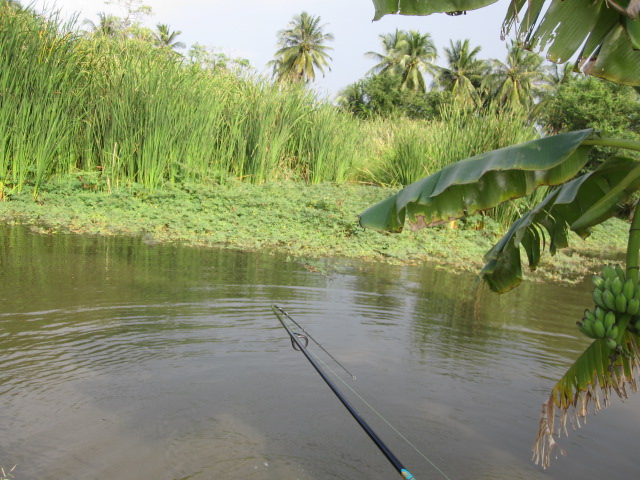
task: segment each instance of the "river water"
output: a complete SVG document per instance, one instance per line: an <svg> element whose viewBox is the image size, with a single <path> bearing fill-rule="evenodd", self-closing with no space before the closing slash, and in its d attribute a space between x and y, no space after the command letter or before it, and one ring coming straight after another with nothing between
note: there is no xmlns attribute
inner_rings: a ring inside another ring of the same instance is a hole
<svg viewBox="0 0 640 480"><path fill-rule="evenodd" d="M541 405L552 386L587 344L573 324L590 301L590 285L562 286L527 283L507 295L497 296L477 287L473 275L452 275L430 265L402 267L370 263L326 261L318 271L283 255L144 244L143 239L31 234L25 227L0 227L0 467L14 469L15 479L306 479L400 478L299 351L293 350L286 333L271 311L271 303L280 305L358 378L344 381L377 410L379 417L337 379L349 399L417 479L533 479L638 478L639 395L614 403L560 443L568 452L544 472L529 461ZM389 428L389 421L412 445ZM325 357L328 366L337 372L340 368Z"/></svg>

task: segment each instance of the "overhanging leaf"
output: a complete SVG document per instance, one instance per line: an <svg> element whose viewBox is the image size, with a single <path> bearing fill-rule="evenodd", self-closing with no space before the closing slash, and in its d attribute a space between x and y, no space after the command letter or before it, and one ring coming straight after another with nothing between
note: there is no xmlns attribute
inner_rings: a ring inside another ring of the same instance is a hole
<svg viewBox="0 0 640 480"><path fill-rule="evenodd" d="M374 20L378 20L388 14L396 14L422 16L435 13L448 12L459 12L481 8L496 2L498 0L432 0L427 2L419 0L373 0L375 11Z"/></svg>
<svg viewBox="0 0 640 480"><path fill-rule="evenodd" d="M553 255L557 249L568 246L569 231L572 230L585 239L590 233L588 228L613 216L619 209L618 203L629 196L640 184L639 173L640 167L637 161L626 157L611 157L596 170L576 178L550 193L543 201L513 224L507 233L500 240L484 257L486 264L480 274L487 282L492 290L501 293L508 291L519 284L522 279L520 248L522 244L527 254L530 268L536 269L540 256L540 246L545 236L540 234L540 229L545 229L549 237L549 250ZM602 204L600 199L608 199Z"/></svg>
<svg viewBox="0 0 640 480"><path fill-rule="evenodd" d="M623 200L629 197L630 194L637 190L640 183L640 166L636 166L622 179L605 195L571 224L571 229L578 232L583 231L594 225L601 223L612 215L615 211L619 209L619 203ZM637 165L634 161L632 165Z"/></svg>
<svg viewBox="0 0 640 480"><path fill-rule="evenodd" d="M634 86L640 85L640 51L634 49L634 46L624 28L621 24L617 24L609 33L603 42L598 52L592 56L586 64L583 70L587 74L602 78L618 83ZM640 22L636 20L634 24Z"/></svg>
<svg viewBox="0 0 640 480"><path fill-rule="evenodd" d="M627 397L629 388L632 392L637 392L637 379L640 367L640 352L635 334L627 330L623 334L621 344L626 352L612 355L604 340L595 340L576 361L553 388L547 400L543 405L538 432L533 447L533 459L536 464L541 464L544 468L548 467L552 453L557 448L563 453L554 438L554 434L559 436L563 433L568 436L567 419L576 427L580 427L581 418L584 423L591 403L595 412L609 405L613 391L622 399Z"/></svg>
<svg viewBox="0 0 640 480"><path fill-rule="evenodd" d="M591 147L581 146L582 142L592 133L592 128L544 138L482 154L453 164L405 188L390 198L371 207L360 215L360 223L363 227L400 232L407 218L413 229L436 225L495 206L507 200L528 195L539 186L561 184L572 178L587 162L587 154Z"/></svg>

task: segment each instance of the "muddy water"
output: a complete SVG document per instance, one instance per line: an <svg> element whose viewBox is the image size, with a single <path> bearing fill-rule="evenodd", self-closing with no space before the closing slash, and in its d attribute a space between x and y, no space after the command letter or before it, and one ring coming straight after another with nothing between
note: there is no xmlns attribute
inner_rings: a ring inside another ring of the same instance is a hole
<svg viewBox="0 0 640 480"><path fill-rule="evenodd" d="M617 401L561 443L568 452L544 472L529 461L541 403L552 385L586 345L573 325L589 301L589 286L561 287L528 283L501 297L476 289L473 276L451 275L431 266L399 267L362 263L325 262L320 273L284 256L145 244L141 239L29 234L28 229L0 226L0 467L15 466L14 478L105 479L298 479L397 478L394 471L300 353L293 350L269 305L280 304L358 377L348 383L417 448L412 448L345 387L347 396L417 479L531 479L638 478L637 440L640 429L640 398Z"/></svg>

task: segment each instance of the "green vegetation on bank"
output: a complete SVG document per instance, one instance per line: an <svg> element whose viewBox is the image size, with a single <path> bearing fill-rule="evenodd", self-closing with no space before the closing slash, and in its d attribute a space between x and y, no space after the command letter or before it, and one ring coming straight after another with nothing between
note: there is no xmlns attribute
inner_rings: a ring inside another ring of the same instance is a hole
<svg viewBox="0 0 640 480"><path fill-rule="evenodd" d="M138 186L111 192L90 188L80 180L71 183L43 185L33 202L33 191L29 189L0 204L0 222L28 224L38 233L67 232L101 235L125 235L142 236L150 245L159 242L178 242L186 245L282 251L303 262L329 256L409 264L428 261L452 270L478 273L482 256L501 235L502 229L488 217L477 216L455 225L409 232L402 235L384 234L360 228L354 214L389 195L389 189L355 184L342 185L330 184L305 185L298 182L267 183L260 185L236 182L213 187L187 183L150 192ZM584 242L576 236L572 244L575 250L559 252L555 257L547 256L535 277L563 281L577 281L597 270L603 256L623 255L628 227L628 222L614 219L595 229L594 234Z"/></svg>
<svg viewBox="0 0 640 480"><path fill-rule="evenodd" d="M523 113L486 111L480 114L451 104L435 119L412 121L400 118L380 118L364 122L326 101L318 100L310 90L301 85L278 82L222 69L209 70L200 63L189 63L151 42L136 37L76 34L72 27L2 3L0 7L0 164L0 199L31 185L36 193L50 179L80 176L109 191L139 183L151 191L168 183L224 184L236 180L258 184L269 181L296 180L307 183L360 181L394 186L407 184L460 158L538 136Z"/></svg>

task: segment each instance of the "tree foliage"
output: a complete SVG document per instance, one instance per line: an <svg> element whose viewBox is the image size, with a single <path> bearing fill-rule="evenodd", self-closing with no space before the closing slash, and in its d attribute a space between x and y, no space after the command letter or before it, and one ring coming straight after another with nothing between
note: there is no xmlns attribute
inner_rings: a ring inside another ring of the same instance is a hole
<svg viewBox="0 0 640 480"><path fill-rule="evenodd" d="M416 92L426 92L426 83L424 77L425 73L435 71L434 61L437 57L437 50L429 32L424 34L414 30L408 31L397 30L393 33L380 35L380 39L383 47L383 53L369 52L365 55L379 62L369 72L384 75L397 76L401 77L400 88Z"/></svg>
<svg viewBox="0 0 640 480"><path fill-rule="evenodd" d="M630 87L609 82L590 76L578 76L560 84L555 92L549 96L540 119L546 131L551 134L586 128L593 128L602 131L604 135L625 138L638 138L640 134L640 95Z"/></svg>
<svg viewBox="0 0 640 480"><path fill-rule="evenodd" d="M315 80L317 68L324 76L325 68L330 70L329 63L331 59L328 52L334 49L325 44L334 39L332 34L324 32L324 25L320 25L321 17L311 15L303 11L301 14L294 16L287 28L278 32L278 49L275 55L275 59L270 63L277 78L281 80L285 79L296 82L307 82Z"/></svg>
<svg viewBox="0 0 640 480"><path fill-rule="evenodd" d="M451 93L434 90L424 93L410 91L401 89L402 79L401 75L374 75L361 80L350 85L341 91L337 99L339 105L359 118L403 116L414 119L424 119L437 118L440 114L440 107L448 103L451 97Z"/></svg>
<svg viewBox="0 0 640 480"><path fill-rule="evenodd" d="M183 49L187 46L182 42L177 40L177 37L183 33L180 31L171 31L170 26L166 24L162 24L158 23L156 27L156 31L154 33L156 47L165 48L172 50Z"/></svg>
<svg viewBox="0 0 640 480"><path fill-rule="evenodd" d="M489 92L489 96L495 100L499 105L510 108L524 108L531 109L541 96L543 87L547 82L548 78L543 66L543 58L537 54L526 50L513 42L508 49L508 53L505 62L495 59L491 61L491 68L488 74L483 79L483 87Z"/></svg>
<svg viewBox="0 0 640 480"><path fill-rule="evenodd" d="M479 47L471 48L469 38L463 41L458 40L454 43L451 39L449 47L444 48L447 67L438 67L434 79L434 85L439 87L465 102L469 102L474 106L480 106L482 102L480 89L483 77L489 72L489 63L478 58L481 48Z"/></svg>

